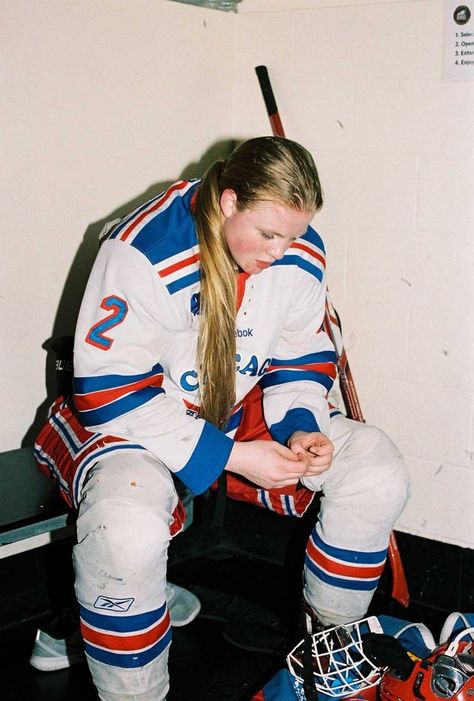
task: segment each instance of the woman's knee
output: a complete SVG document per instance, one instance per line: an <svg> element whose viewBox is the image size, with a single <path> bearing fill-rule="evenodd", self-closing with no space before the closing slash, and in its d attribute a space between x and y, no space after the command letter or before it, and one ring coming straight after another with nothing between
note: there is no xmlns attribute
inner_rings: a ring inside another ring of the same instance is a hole
<svg viewBox="0 0 474 701"><path fill-rule="evenodd" d="M384 432L374 427L370 427L372 433L377 430L377 437L371 457L362 463L358 471L363 493L359 498L362 512L366 509L366 518L375 522L393 522L397 519L406 503L409 493L409 475L402 455L396 446Z"/></svg>
<svg viewBox="0 0 474 701"><path fill-rule="evenodd" d="M389 496L391 503L398 502L403 506L408 496L410 480L408 471L401 451L385 432L375 426L366 426L371 433L372 449L370 457L367 461L367 469L370 473L366 478L373 483L374 497L379 491L381 498L386 492L386 487L389 487Z"/></svg>
<svg viewBox="0 0 474 701"><path fill-rule="evenodd" d="M143 507L132 501L119 500L112 496L95 502L77 521L77 549L93 553L95 561L106 560L110 563L114 562L119 569L125 567L131 562L142 567L148 562L152 562L167 549L170 539L169 518L162 518L153 510Z"/></svg>
<svg viewBox="0 0 474 701"><path fill-rule="evenodd" d="M395 444L383 430L373 425L346 419L345 417L338 417L344 420L344 426L346 430L335 438L335 444L336 448L335 459L352 459L352 456L359 461L362 457L372 463L383 464L403 459L400 451Z"/></svg>
<svg viewBox="0 0 474 701"><path fill-rule="evenodd" d="M398 448L385 432L375 426L351 422L352 428L349 436L335 457L334 464L329 470L324 487L325 494L338 498L351 497L359 507L380 510L386 509L398 515L406 502L409 490L409 477L403 456Z"/></svg>
<svg viewBox="0 0 474 701"><path fill-rule="evenodd" d="M168 546L170 538L169 527L173 519L172 514L177 502L177 497L171 477L165 467L161 468L145 456L127 462L127 455L118 460L105 461L94 466L84 486L77 522L77 537L76 556L93 556L96 561L105 560L118 571L128 568L130 563L142 568L162 557Z"/></svg>

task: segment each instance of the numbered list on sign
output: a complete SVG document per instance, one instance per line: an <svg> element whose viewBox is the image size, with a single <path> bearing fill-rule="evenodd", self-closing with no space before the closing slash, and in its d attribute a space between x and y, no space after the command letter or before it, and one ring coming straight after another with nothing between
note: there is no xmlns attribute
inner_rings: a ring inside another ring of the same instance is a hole
<svg viewBox="0 0 474 701"><path fill-rule="evenodd" d="M472 10L474 3L462 4L452 0L445 0L445 15L444 19L445 29L444 74L445 80L474 80L474 19L472 15Z"/></svg>

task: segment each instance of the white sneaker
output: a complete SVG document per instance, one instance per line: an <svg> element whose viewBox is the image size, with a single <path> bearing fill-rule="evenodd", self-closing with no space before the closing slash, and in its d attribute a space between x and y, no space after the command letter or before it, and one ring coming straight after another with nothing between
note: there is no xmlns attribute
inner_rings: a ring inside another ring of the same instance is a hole
<svg viewBox="0 0 474 701"><path fill-rule="evenodd" d="M85 656L82 637L79 628L68 637L61 639L57 639L51 636L43 630L38 629L30 661L31 666L41 671L55 671L67 668L85 661Z"/></svg>
<svg viewBox="0 0 474 701"><path fill-rule="evenodd" d="M32 653L30 659L30 664L36 669L43 671L55 671L68 668L85 661L85 656L82 636L78 627L72 634L65 638L57 638L53 637L43 630L38 629ZM175 627L182 627L194 620L201 610L201 603L195 595L183 588L168 582L166 586L166 593L171 625Z"/></svg>
<svg viewBox="0 0 474 701"><path fill-rule="evenodd" d="M167 602L170 616L171 625L174 627L182 627L188 624L196 618L201 609L201 603L197 597L189 591L177 585L167 582L166 589Z"/></svg>

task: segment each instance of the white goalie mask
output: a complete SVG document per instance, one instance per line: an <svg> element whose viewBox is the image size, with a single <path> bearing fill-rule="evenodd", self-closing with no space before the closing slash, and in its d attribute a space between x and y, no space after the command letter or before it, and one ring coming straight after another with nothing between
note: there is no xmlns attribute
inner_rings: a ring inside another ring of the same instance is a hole
<svg viewBox="0 0 474 701"><path fill-rule="evenodd" d="M365 633L383 633L382 629L376 617L370 617L353 623L332 627L310 636L311 650L312 681L317 690L330 697L339 698L351 695L378 684L385 669L374 665L363 652L362 637ZM305 669L305 642L303 639L287 656L288 668L294 679L294 687L298 698L304 701ZM307 650L306 659L310 658Z"/></svg>

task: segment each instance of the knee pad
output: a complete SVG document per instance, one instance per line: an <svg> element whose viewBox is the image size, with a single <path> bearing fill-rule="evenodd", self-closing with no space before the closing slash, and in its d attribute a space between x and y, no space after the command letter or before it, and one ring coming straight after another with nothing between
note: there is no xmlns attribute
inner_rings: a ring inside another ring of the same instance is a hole
<svg viewBox="0 0 474 701"><path fill-rule="evenodd" d="M145 455L131 456L127 454L96 464L92 469L84 485L77 523L78 544L75 549L75 558L86 559L88 563L106 561L108 567L120 572L134 566L145 572L157 558L165 557L170 538L169 526L172 521L172 513L178 500L170 474L164 466Z"/></svg>
<svg viewBox="0 0 474 701"><path fill-rule="evenodd" d="M346 438L345 443L335 458L333 466L329 469L323 487L325 497L324 502L334 508L346 509L352 512L353 516L369 522L393 523L400 513L408 498L409 478L403 457L397 447L385 433L376 427L364 424L354 425L351 421L352 429Z"/></svg>
<svg viewBox="0 0 474 701"><path fill-rule="evenodd" d="M389 490L389 499L393 507L400 510L406 502L408 497L410 480L403 456L398 448L388 436L381 430L375 427L371 426L366 428L369 428L373 438L375 434L377 439L373 444L372 450L367 461L369 466L373 467L372 476L374 487L373 495L376 499L379 490L381 498L385 493L388 484Z"/></svg>
<svg viewBox="0 0 474 701"><path fill-rule="evenodd" d="M88 510L97 504L106 501L117 503L129 504L129 508L138 512L144 510L158 518L171 523L171 515L177 504L178 498L170 472L163 464L149 455L140 453L136 454L125 453L95 464L89 473L83 485L79 510L79 518L85 515Z"/></svg>
<svg viewBox="0 0 474 701"><path fill-rule="evenodd" d="M384 431L375 426L351 421L351 428L350 437L346 442L342 449L342 453L344 456L348 455L363 459L371 464L383 464L402 459L402 455L397 447Z"/></svg>
<svg viewBox="0 0 474 701"><path fill-rule="evenodd" d="M108 571L110 576L119 578L132 567L143 572L143 576L154 568L160 559L165 558L170 539L169 524L169 515L161 519L157 513L132 502L108 498L94 503L77 521L77 537L78 543L74 550L76 558L84 558L97 570L101 568Z"/></svg>

